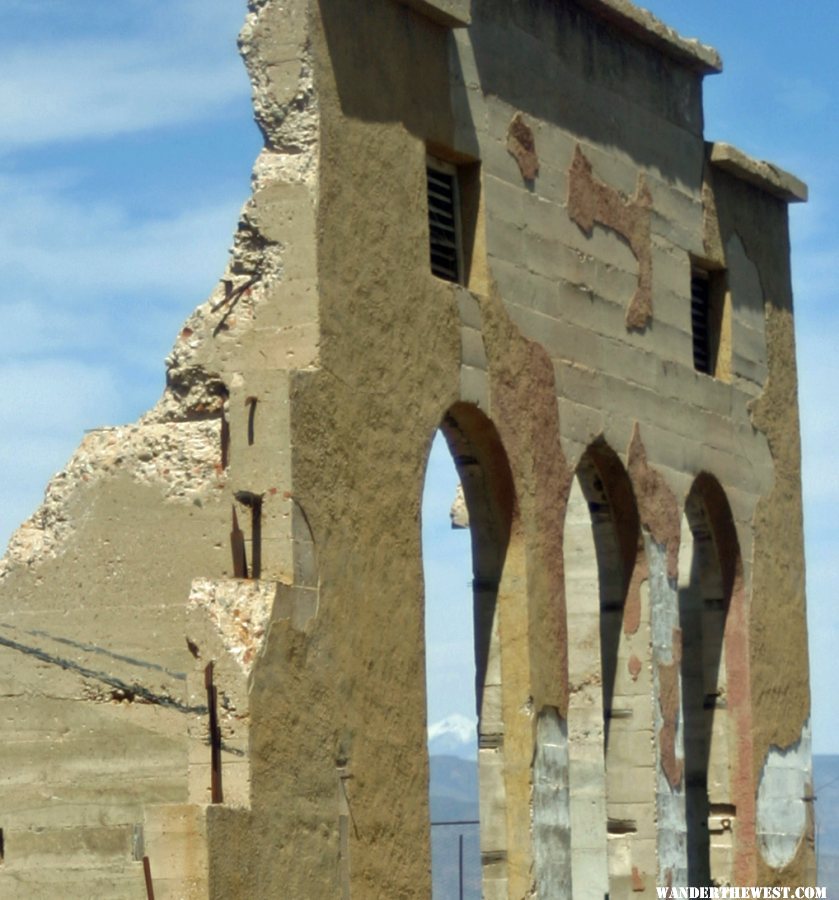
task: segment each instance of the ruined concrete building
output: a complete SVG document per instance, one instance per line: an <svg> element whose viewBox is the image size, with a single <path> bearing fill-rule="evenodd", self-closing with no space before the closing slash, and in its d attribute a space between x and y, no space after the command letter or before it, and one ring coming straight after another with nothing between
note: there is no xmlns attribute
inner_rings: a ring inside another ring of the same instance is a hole
<svg viewBox="0 0 839 900"><path fill-rule="evenodd" d="M775 167L703 138L702 79L722 68L715 50L680 36L626 0L379 0L376 0L251 0L241 40L264 140L228 267L211 297L187 319L168 361L168 384L160 403L134 425L94 431L48 488L43 506L14 536L0 571L3 741L0 750L0 894L5 898L145 898L147 870L158 898L427 898L430 892L420 504L430 443L442 428L461 476L473 537L483 891L486 898L653 898L656 884L800 884L812 878L812 825L799 440L786 204L805 198L805 185Z"/></svg>

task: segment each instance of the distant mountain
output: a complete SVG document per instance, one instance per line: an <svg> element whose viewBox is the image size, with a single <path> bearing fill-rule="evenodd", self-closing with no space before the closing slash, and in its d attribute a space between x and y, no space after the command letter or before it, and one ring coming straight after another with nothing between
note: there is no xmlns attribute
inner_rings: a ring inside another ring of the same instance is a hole
<svg viewBox="0 0 839 900"><path fill-rule="evenodd" d="M813 755L813 784L816 797L815 805L817 826L816 831L816 843L818 874L818 884L827 888L827 897L839 897L839 755Z"/></svg>
<svg viewBox="0 0 839 900"><path fill-rule="evenodd" d="M429 746L432 746L432 728L436 739L444 737L460 750L463 755L430 755L430 805L432 822L472 821L478 818L478 787L477 754L472 743L471 759L464 759L468 736L464 721L470 730L475 726L464 717L451 716L429 729ZM827 897L839 897L839 755L814 755L813 760L813 783L816 796L818 884L827 888ZM432 868L435 899L457 897L459 846L460 834L464 836L464 898L480 898L480 865L478 843L478 826L439 825L432 828Z"/></svg>
<svg viewBox="0 0 839 900"><path fill-rule="evenodd" d="M470 761L447 755L431 755L430 760L430 804L432 821L472 820L478 819L478 785L477 764L474 759Z"/></svg>
<svg viewBox="0 0 839 900"><path fill-rule="evenodd" d="M481 887L479 829L478 824L465 824L478 820L478 784L477 753L473 742L472 759L465 759L451 755L430 755L430 811L432 824L431 835L433 900L450 900L459 896L461 849L463 869L463 900L481 900ZM456 745L463 751L466 741L461 741ZM465 719L473 733L474 724Z"/></svg>
<svg viewBox="0 0 839 900"><path fill-rule="evenodd" d="M458 714L453 714L429 726L428 731L428 746L430 755L441 755L452 756L474 761L477 757L477 728L475 719Z"/></svg>

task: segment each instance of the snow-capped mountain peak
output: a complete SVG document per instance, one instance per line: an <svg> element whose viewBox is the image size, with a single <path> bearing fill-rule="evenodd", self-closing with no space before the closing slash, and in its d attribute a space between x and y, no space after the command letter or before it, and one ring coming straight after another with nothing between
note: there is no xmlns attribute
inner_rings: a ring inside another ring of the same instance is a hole
<svg viewBox="0 0 839 900"><path fill-rule="evenodd" d="M451 755L466 759L475 759L477 754L477 730L475 718L470 718L461 714L454 713L428 726L428 746L430 755Z"/></svg>

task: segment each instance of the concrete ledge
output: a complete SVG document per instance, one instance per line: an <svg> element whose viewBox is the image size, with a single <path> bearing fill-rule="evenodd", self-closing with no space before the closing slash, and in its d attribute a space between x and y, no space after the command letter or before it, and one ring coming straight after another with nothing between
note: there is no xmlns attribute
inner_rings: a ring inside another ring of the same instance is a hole
<svg viewBox="0 0 839 900"><path fill-rule="evenodd" d="M715 49L696 40L684 38L675 31L649 12L626 0L574 0L578 5L616 26L640 41L656 48L690 68L702 74L720 73L723 67L722 60Z"/></svg>
<svg viewBox="0 0 839 900"><path fill-rule="evenodd" d="M724 143L712 143L709 158L712 164L742 180L746 181L787 202L805 202L808 198L808 189L806 184L790 173L768 162L752 158L732 145Z"/></svg>
<svg viewBox="0 0 839 900"><path fill-rule="evenodd" d="M399 2L414 9L421 14L448 28L458 28L467 27L471 21L471 0L396 0Z"/></svg>

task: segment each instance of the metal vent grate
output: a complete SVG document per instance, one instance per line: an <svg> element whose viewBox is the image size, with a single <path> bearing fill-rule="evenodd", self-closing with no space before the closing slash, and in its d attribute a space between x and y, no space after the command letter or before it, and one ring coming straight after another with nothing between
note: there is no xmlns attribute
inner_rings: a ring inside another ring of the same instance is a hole
<svg viewBox="0 0 839 900"><path fill-rule="evenodd" d="M460 281L459 227L458 215L456 174L440 170L429 165L427 169L427 184L431 271L437 277L454 282Z"/></svg>
<svg viewBox="0 0 839 900"><path fill-rule="evenodd" d="M706 273L699 271L694 271L691 281L691 320L692 326L694 367L697 371L707 374L711 374L710 319L710 280Z"/></svg>

